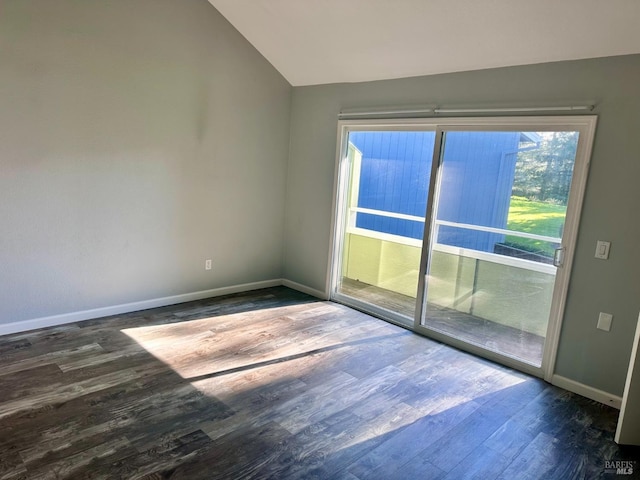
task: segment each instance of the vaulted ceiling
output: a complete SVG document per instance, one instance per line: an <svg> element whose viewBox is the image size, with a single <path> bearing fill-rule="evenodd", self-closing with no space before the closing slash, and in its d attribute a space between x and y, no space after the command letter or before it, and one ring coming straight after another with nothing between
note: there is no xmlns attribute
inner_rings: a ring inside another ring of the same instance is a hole
<svg viewBox="0 0 640 480"><path fill-rule="evenodd" d="M640 53L640 0L209 0L293 86L385 79L556 61Z"/></svg>

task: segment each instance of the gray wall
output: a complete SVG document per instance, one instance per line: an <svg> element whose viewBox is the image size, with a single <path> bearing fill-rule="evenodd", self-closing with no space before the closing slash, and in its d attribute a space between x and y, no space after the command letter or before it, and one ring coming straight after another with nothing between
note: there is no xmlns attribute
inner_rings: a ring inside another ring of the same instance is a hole
<svg viewBox="0 0 640 480"><path fill-rule="evenodd" d="M640 55L582 61L557 63L469 72L386 81L294 88L291 119L291 145L288 176L285 264L284 277L323 291L325 284L329 251L335 158L337 113L343 108L430 104L449 106L474 105L570 104L574 102L595 101L599 118L570 288L557 361L556 373L613 394L622 394L636 320L640 306L640 224L638 220L640 163ZM593 258L597 238L612 241L610 261L603 261ZM595 329L599 310L615 314L610 334Z"/></svg>
<svg viewBox="0 0 640 480"><path fill-rule="evenodd" d="M0 324L281 277L286 169L289 139L290 85L206 0L117 0L89 1L67 0L3 0L0 9ZM213 258L213 271L204 272L204 259Z"/></svg>

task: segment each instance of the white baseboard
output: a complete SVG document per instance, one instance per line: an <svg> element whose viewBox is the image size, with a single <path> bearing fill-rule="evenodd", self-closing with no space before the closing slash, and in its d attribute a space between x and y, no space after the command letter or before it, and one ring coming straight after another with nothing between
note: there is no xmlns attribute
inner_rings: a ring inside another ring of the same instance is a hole
<svg viewBox="0 0 640 480"><path fill-rule="evenodd" d="M315 297L324 300L326 300L330 297L324 292L307 286L287 279L282 279L282 285L287 287Z"/></svg>
<svg viewBox="0 0 640 480"><path fill-rule="evenodd" d="M86 320L93 319L176 304L213 297L242 292L283 285L282 278L236 285L165 297L81 311L20 321L6 324L0 324L0 335L4 335L66 324Z"/></svg>
<svg viewBox="0 0 640 480"><path fill-rule="evenodd" d="M621 408L622 398L604 391L586 385L559 375L553 375L551 382L554 385L569 391L599 402L606 405L619 409Z"/></svg>

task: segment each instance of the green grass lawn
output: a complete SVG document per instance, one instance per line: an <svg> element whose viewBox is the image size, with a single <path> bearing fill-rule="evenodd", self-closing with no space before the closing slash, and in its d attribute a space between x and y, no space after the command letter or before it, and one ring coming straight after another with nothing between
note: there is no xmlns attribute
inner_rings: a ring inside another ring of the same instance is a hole
<svg viewBox="0 0 640 480"><path fill-rule="evenodd" d="M512 196L510 205L507 224L507 229L554 237L560 237L566 213L566 206L540 202L531 201L523 197ZM505 237L505 244L524 250L552 257L556 246L551 243L512 236Z"/></svg>

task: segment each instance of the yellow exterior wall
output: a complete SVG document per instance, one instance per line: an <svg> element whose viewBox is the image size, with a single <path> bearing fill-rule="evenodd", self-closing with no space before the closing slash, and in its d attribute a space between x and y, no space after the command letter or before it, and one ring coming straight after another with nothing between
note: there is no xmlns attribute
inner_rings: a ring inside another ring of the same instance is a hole
<svg viewBox="0 0 640 480"><path fill-rule="evenodd" d="M417 290L420 256L420 248L348 233L348 256L345 260L347 277L367 284L376 286L409 296L416 297Z"/></svg>
<svg viewBox="0 0 640 480"><path fill-rule="evenodd" d="M555 279L554 275L524 269L485 261L478 261L478 270L474 296L473 315L511 326L515 328L545 337Z"/></svg>
<svg viewBox="0 0 640 480"><path fill-rule="evenodd" d="M545 337L553 289L554 279L552 275L482 260L436 251L432 254L431 273L427 301L436 305L453 309ZM354 234L346 234L343 274L348 278L415 298L417 293L421 248Z"/></svg>

